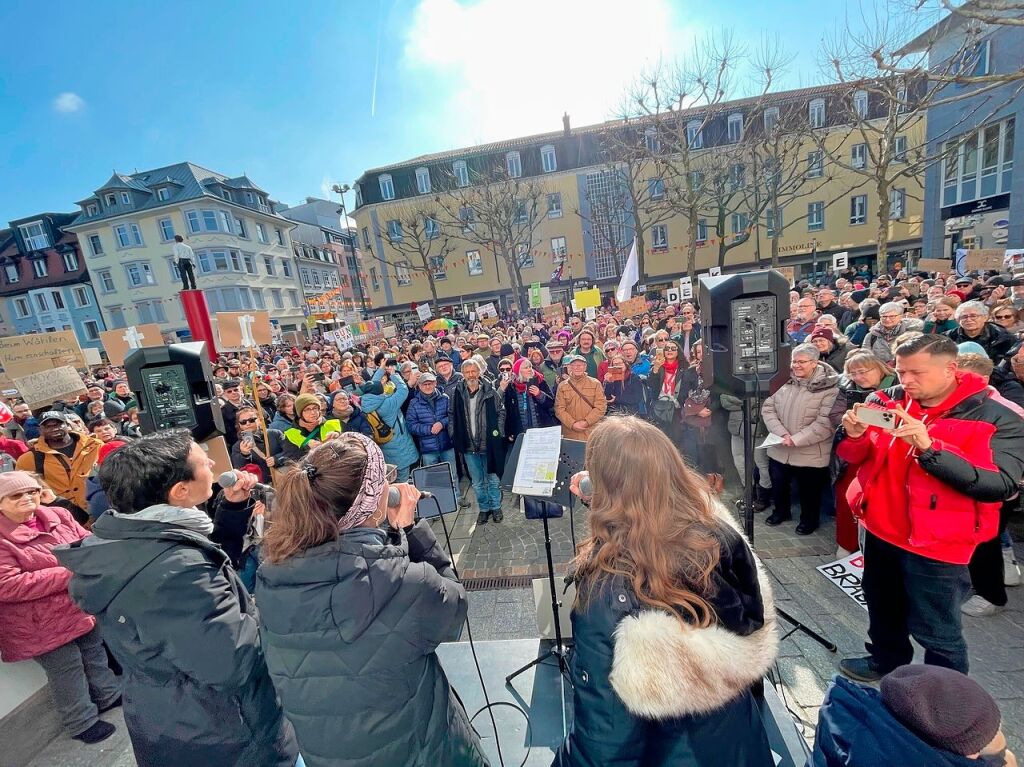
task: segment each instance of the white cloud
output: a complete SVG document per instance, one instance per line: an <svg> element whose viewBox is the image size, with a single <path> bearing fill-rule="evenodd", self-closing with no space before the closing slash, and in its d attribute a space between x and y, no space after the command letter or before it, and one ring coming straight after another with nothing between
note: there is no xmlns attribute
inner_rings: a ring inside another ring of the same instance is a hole
<svg viewBox="0 0 1024 767"><path fill-rule="evenodd" d="M64 113L74 113L82 110L85 106L85 102L80 96L73 92L63 92L56 97L53 102L53 107L57 112Z"/></svg>
<svg viewBox="0 0 1024 767"><path fill-rule="evenodd" d="M469 5L452 0L420 0L406 37L402 62L413 76L428 76L439 101L429 118L434 124L448 126L446 135L455 143L480 142L560 129L562 112L569 112L574 127L613 118L626 86L646 67L663 58L673 58L692 38L674 16L672 0L489 0L479 0Z"/></svg>

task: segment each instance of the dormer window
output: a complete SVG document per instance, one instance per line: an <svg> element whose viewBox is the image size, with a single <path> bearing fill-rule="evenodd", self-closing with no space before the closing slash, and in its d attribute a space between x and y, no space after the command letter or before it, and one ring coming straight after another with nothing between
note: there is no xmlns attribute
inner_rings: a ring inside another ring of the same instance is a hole
<svg viewBox="0 0 1024 767"><path fill-rule="evenodd" d="M121 203L125 205L131 205L131 199L129 193L123 190L120 194Z"/></svg>
<svg viewBox="0 0 1024 767"><path fill-rule="evenodd" d="M116 206L117 202L117 198L115 194L110 193L105 195L105 202L108 207Z"/></svg>
<svg viewBox="0 0 1024 767"><path fill-rule="evenodd" d="M98 207L96 203L89 203L86 207L86 214L89 216L93 216L97 215L98 211Z"/></svg>
<svg viewBox="0 0 1024 767"><path fill-rule="evenodd" d="M50 247L50 239L43 227L42 221L37 221L32 223L18 226L26 246L31 251L38 251Z"/></svg>
<svg viewBox="0 0 1024 767"><path fill-rule="evenodd" d="M383 200L390 200L394 199L395 195L393 180L391 174L383 174L379 176L379 184L381 195Z"/></svg>
<svg viewBox="0 0 1024 767"><path fill-rule="evenodd" d="M226 200L231 201L232 199L230 191L227 189L222 189L221 192L222 197Z"/></svg>
<svg viewBox="0 0 1024 767"><path fill-rule="evenodd" d="M170 190L166 187L159 187L156 191L158 201L166 201L170 199Z"/></svg>

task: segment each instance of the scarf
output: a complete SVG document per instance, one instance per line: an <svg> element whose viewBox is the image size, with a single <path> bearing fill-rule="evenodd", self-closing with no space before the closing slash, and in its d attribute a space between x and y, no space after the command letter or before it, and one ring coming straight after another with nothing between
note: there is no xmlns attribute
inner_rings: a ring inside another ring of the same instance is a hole
<svg viewBox="0 0 1024 767"><path fill-rule="evenodd" d="M213 522L206 513L193 507L179 507L166 504L155 504L133 514L122 514L113 509L112 514L129 519L150 521L175 526L182 527L207 537L213 532L214 527Z"/></svg>
<svg viewBox="0 0 1024 767"><path fill-rule="evenodd" d="M349 510L338 522L339 530L344 531L361 524L378 511L381 497L387 486L387 470L383 454L378 445L363 434L356 432L345 432L338 441L356 442L364 448L367 456L367 463L360 489Z"/></svg>
<svg viewBox="0 0 1024 767"><path fill-rule="evenodd" d="M675 381L679 365L678 356L677 359L672 361L666 360L662 367L664 374L662 389L661 394L664 396L673 396L675 389Z"/></svg>

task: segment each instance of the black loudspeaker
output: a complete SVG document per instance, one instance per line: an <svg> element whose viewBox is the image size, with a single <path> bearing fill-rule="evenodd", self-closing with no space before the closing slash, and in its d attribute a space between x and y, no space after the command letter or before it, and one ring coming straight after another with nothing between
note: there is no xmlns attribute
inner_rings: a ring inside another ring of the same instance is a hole
<svg viewBox="0 0 1024 767"><path fill-rule="evenodd" d="M145 434L173 428L188 428L198 443L224 433L223 416L214 395L211 366L203 341L135 349L126 357L124 365L129 385L139 405L140 430Z"/></svg>
<svg viewBox="0 0 1024 767"><path fill-rule="evenodd" d="M712 277L701 277L699 291L704 349L704 381L712 381L723 390L738 397L767 394L777 389L790 375L791 344L786 329L789 317L789 281L780 273L772 269Z"/></svg>

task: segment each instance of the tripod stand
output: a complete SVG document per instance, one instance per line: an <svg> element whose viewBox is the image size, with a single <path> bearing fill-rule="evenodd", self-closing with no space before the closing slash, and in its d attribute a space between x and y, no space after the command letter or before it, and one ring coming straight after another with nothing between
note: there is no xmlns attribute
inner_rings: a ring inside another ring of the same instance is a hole
<svg viewBox="0 0 1024 767"><path fill-rule="evenodd" d="M555 633L555 645L526 665L515 671L506 677L506 685L510 686L513 679L528 670L553 657L557 660L558 669L572 687L567 661L568 649L564 643L561 631L559 614L558 609L560 605L557 595L554 575L550 531L547 509L555 505L550 502L524 498L524 503L532 501L544 507L543 517L544 539L547 567L547 575L550 589L552 614Z"/></svg>

